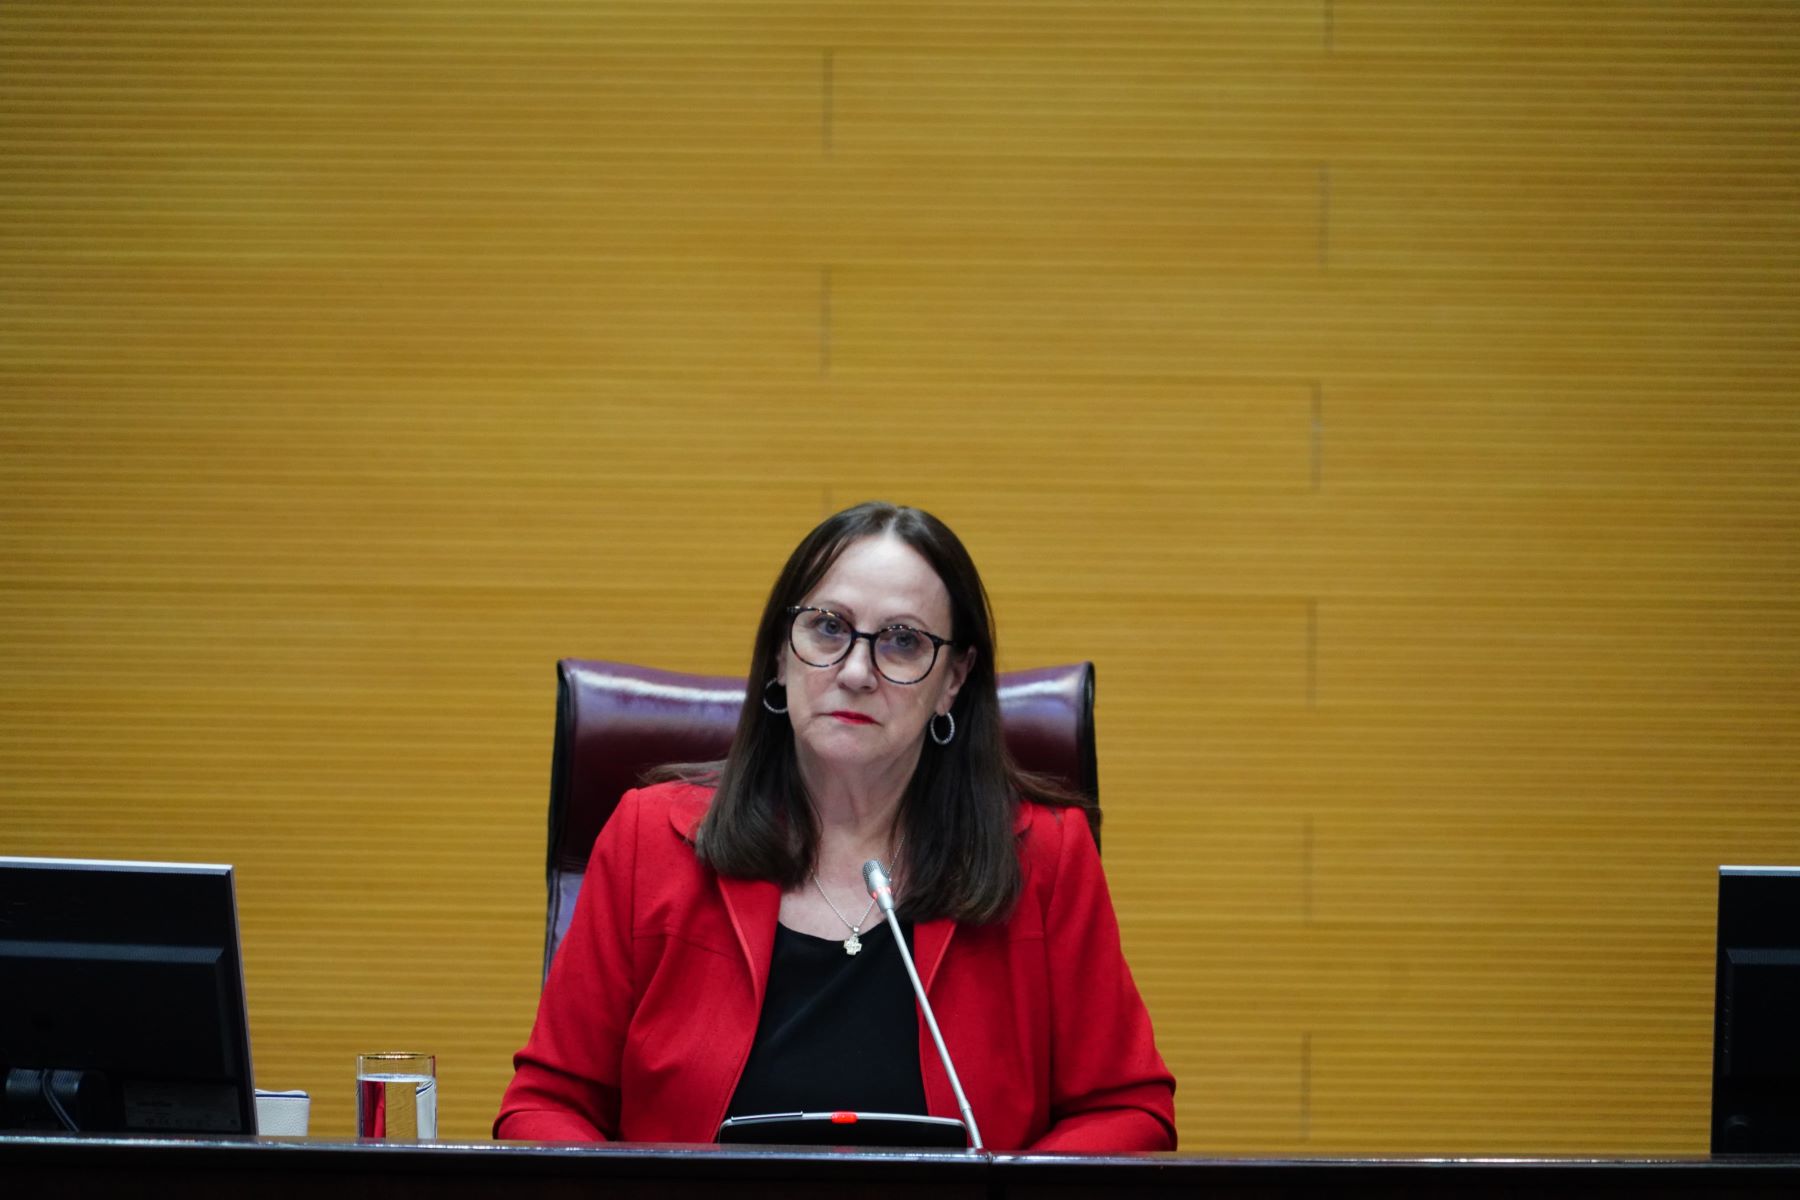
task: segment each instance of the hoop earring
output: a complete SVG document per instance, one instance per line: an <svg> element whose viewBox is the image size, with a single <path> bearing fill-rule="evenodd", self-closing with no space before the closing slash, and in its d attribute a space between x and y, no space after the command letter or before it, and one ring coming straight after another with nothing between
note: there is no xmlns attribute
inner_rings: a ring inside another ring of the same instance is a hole
<svg viewBox="0 0 1800 1200"><path fill-rule="evenodd" d="M935 743L941 746L950 744L955 737L956 725L953 714L949 712L935 714L928 723L928 732ZM949 723L949 729L943 736L939 736L936 726L938 716L945 718Z"/></svg>
<svg viewBox="0 0 1800 1200"><path fill-rule="evenodd" d="M770 702L768 689L772 687L783 686L779 680L771 679L765 684L761 701L764 708L771 713L778 715L786 714L789 709L785 706L777 708Z"/></svg>

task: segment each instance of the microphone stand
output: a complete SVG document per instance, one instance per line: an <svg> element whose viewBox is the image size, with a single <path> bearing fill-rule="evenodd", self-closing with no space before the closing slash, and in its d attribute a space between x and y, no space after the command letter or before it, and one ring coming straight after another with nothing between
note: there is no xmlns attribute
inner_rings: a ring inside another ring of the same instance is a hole
<svg viewBox="0 0 1800 1200"><path fill-rule="evenodd" d="M864 863L863 874L871 896L880 907L889 925L928 1028L946 1072L963 1119L969 1131L973 1150L982 1151L985 1147L971 1108L962 1087L915 966L897 917L889 879L879 860L871 859Z"/></svg>

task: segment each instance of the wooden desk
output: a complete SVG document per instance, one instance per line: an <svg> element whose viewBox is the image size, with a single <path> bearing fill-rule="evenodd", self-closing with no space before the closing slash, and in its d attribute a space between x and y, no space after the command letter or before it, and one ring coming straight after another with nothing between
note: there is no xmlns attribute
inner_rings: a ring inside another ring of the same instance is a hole
<svg viewBox="0 0 1800 1200"><path fill-rule="evenodd" d="M522 1200L596 1195L678 1200L693 1196L910 1197L928 1193L935 1200L1018 1200L1125 1192L1139 1195L1203 1193L1211 1197L1383 1196L1682 1197L1728 1194L1738 1198L1800 1196L1800 1159L1581 1160L1577 1159L1221 1159L1189 1154L1150 1154L1107 1157L987 1155L928 1152L502 1143L390 1143L267 1138L138 1138L0 1134L0 1174L9 1195L209 1198L284 1197L341 1200L504 1195Z"/></svg>

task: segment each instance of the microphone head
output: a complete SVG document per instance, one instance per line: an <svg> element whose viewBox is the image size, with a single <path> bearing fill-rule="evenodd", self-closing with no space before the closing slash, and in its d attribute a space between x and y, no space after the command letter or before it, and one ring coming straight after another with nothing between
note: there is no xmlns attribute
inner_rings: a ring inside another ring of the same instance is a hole
<svg viewBox="0 0 1800 1200"><path fill-rule="evenodd" d="M890 881L880 861L876 859L869 859L863 865L863 876L869 893L884 914L890 914L896 911Z"/></svg>

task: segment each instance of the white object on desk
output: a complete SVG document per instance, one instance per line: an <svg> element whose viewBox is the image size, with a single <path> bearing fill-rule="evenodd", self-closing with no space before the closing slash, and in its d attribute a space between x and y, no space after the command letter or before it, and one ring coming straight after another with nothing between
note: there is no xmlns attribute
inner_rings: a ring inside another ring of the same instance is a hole
<svg viewBox="0 0 1800 1200"><path fill-rule="evenodd" d="M309 1130L310 1096L306 1091L273 1091L257 1089L254 1096L258 1133L264 1135L293 1136L306 1136Z"/></svg>

